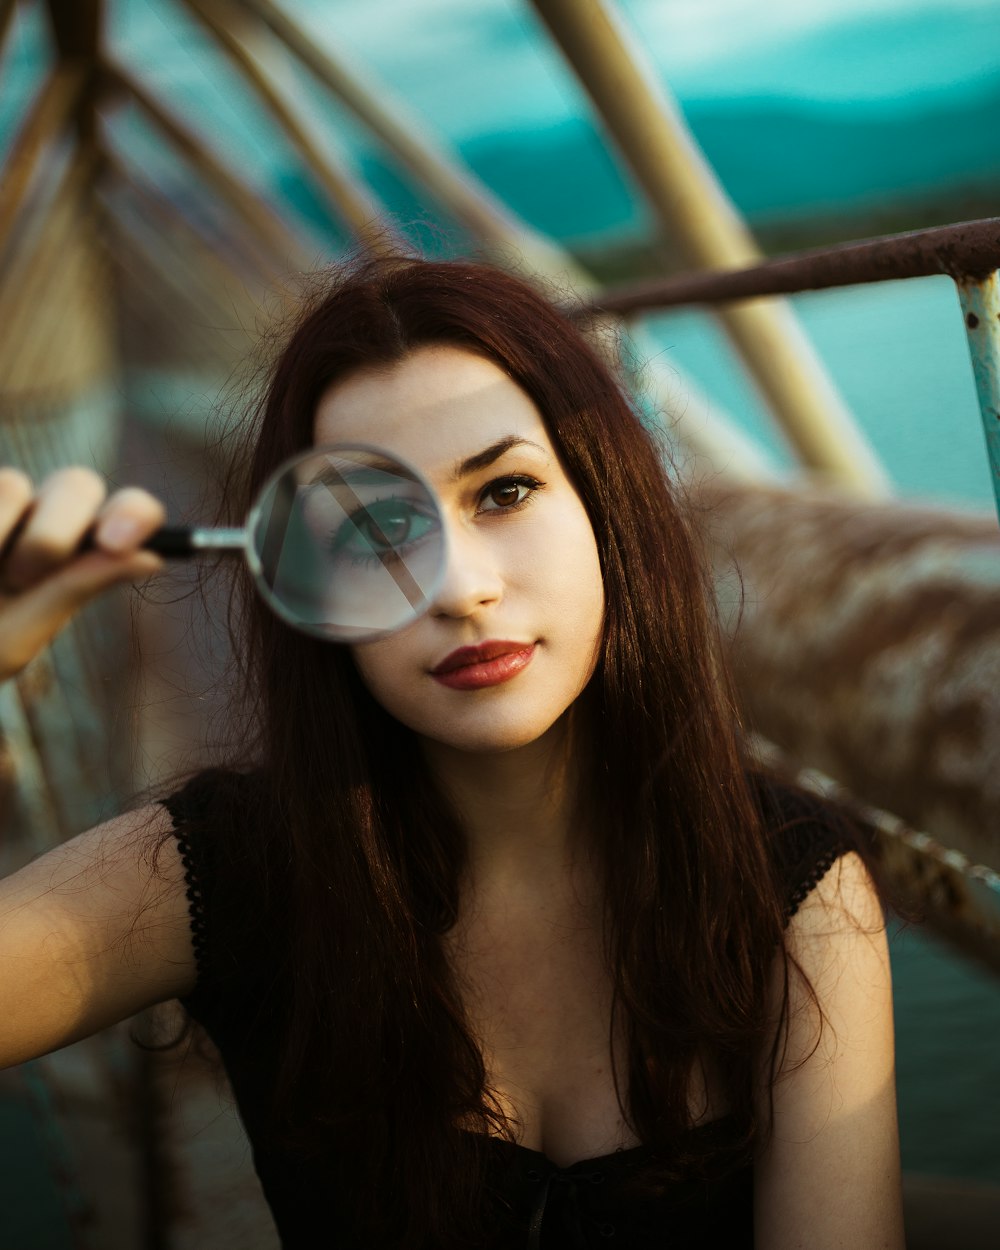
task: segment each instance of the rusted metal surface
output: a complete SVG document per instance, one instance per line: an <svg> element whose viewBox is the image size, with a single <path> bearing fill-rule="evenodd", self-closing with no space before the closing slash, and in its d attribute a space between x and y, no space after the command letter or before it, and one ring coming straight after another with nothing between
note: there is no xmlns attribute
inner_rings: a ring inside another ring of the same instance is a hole
<svg viewBox="0 0 1000 1250"><path fill-rule="evenodd" d="M998 509L1000 513L1000 272L995 271L982 278L958 279L957 287L970 350L991 470L991 478Z"/></svg>
<svg viewBox="0 0 1000 1250"><path fill-rule="evenodd" d="M936 228L886 236L774 258L748 268L718 272L686 274L671 278L624 285L606 290L580 312L602 311L629 314L644 310L700 303L709 304L874 282L944 274L956 278L983 278L1000 265L1000 218L990 218Z"/></svg>
<svg viewBox="0 0 1000 1250"><path fill-rule="evenodd" d="M818 768L870 805L889 811L977 863L1000 868L1000 534L992 517L901 504L867 505L815 490L729 487L717 482L701 486L698 500L711 538L736 681L751 726L800 765Z"/></svg>

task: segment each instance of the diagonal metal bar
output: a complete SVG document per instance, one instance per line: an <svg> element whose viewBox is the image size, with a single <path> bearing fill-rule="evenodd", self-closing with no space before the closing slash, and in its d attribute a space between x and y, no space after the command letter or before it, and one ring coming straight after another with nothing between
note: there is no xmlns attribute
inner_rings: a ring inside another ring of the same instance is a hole
<svg viewBox="0 0 1000 1250"><path fill-rule="evenodd" d="M394 98L384 83L369 82L356 66L350 66L328 46L323 47L274 0L239 0L240 6L261 20L327 91L344 104L441 205L490 248L506 253L515 247L538 271L567 274L576 286L592 285L569 253L534 230L509 210L452 152L409 117L403 104Z"/></svg>
<svg viewBox="0 0 1000 1250"><path fill-rule="evenodd" d="M771 295L941 274L956 278L984 276L1000 266L1000 217L862 240L776 257L743 269L690 274L609 288L591 301L592 309L626 315L657 308L700 303L718 303Z"/></svg>
<svg viewBox="0 0 1000 1250"><path fill-rule="evenodd" d="M238 69L301 156L308 170L323 192L334 213L361 242L376 252L398 251L402 245L388 226L388 214L372 195L339 160L335 159L305 122L294 105L285 96L244 43L217 14L218 5L200 0L184 0L187 6L203 24Z"/></svg>

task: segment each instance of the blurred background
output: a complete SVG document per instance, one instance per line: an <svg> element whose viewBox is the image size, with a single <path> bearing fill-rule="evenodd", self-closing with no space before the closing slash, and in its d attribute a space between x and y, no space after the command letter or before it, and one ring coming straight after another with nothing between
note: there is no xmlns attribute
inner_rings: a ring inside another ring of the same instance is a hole
<svg viewBox="0 0 1000 1250"><path fill-rule="evenodd" d="M93 462L114 481L142 481L163 494L179 516L211 507L211 466L224 462L227 415L247 394L240 364L294 302L298 275L394 235L428 254L485 254L538 271L565 292L696 268L691 243L640 184L553 23L570 5L458 0L106 0L0 0L0 339L0 457L40 473L73 457ZM618 30L655 87L673 133L707 166L711 200L768 255L997 214L1000 186L1000 7L992 0L608 0ZM139 788L199 759L223 644L212 609L193 626L183 572L141 612L134 632L119 602L98 607L46 662L0 696L3 868L114 812ZM880 494L984 516L994 500L966 337L953 282L941 276L797 295L788 302L826 371L815 389L839 393ZM999 970L918 928L894 939L903 1167L909 1172L1000 1183ZM98 1244L89 1177L67 1106L110 1079L125 1101L110 1118L136 1146L121 1165L160 1217L130 1211L149 1244L186 1244L175 1220L173 1240L154 1240L168 1200L149 1177L157 1136L135 1112L135 1088L163 1115L161 1078L132 1071L121 1036L87 1059L30 1073L8 1092L6 1129L0 1119L0 1168L0 1208L29 1213L17 1246L76 1244ZM695 409L715 434L686 448L707 468L795 480L803 456L714 313L693 309L647 314L632 344L641 379L655 379L647 405L678 432ZM59 1202L45 1203L54 1169Z"/></svg>

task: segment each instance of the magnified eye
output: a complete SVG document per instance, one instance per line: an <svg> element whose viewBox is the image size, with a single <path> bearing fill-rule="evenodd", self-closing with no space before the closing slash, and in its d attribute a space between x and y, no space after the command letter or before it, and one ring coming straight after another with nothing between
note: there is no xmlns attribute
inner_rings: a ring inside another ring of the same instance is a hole
<svg viewBox="0 0 1000 1250"><path fill-rule="evenodd" d="M406 499L394 498L372 502L357 510L332 533L331 542L333 552L358 563L372 561L381 562L386 557L402 556L437 528L435 519Z"/></svg>

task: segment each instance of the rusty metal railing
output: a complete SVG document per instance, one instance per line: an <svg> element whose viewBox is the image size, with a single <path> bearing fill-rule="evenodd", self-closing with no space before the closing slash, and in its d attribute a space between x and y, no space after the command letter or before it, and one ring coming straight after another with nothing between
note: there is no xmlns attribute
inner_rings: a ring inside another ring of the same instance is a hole
<svg viewBox="0 0 1000 1250"><path fill-rule="evenodd" d="M1000 241L1000 218L991 218L881 237L778 257L743 269L695 273L609 288L578 310L627 316L650 310L693 304L731 303L745 299L924 276L947 275L955 281L970 349L998 513L1000 509Z"/></svg>

